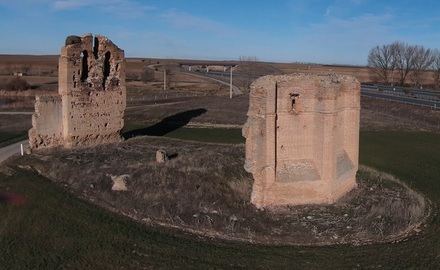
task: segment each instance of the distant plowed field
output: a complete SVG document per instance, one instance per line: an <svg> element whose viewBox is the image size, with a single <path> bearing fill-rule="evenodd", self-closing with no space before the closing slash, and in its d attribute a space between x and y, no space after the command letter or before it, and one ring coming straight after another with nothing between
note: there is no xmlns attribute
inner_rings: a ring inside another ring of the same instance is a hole
<svg viewBox="0 0 440 270"><path fill-rule="evenodd" d="M370 82L377 79L367 67L357 66L331 65L312 64L284 63L257 62L261 72L254 72L257 74L273 73L272 70L278 70L284 73L304 72L311 73L337 73L356 76L360 82ZM33 55L0 55L0 75L10 75L16 72L23 72L29 75L48 76L57 76L58 55L37 56ZM127 75L141 74L145 66L152 65L184 65L188 64L199 65L240 65L240 61L217 61L195 60L167 59L137 58L127 58ZM426 84L433 84L433 77L431 72L426 72L424 78Z"/></svg>

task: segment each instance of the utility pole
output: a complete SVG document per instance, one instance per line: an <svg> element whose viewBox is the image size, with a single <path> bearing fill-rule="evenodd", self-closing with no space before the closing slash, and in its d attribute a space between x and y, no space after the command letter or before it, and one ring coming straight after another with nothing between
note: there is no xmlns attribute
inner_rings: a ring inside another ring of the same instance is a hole
<svg viewBox="0 0 440 270"><path fill-rule="evenodd" d="M167 90L167 86L166 85L167 81L166 74L166 72L167 74L166 69L163 70L164 81L163 90Z"/></svg>
<svg viewBox="0 0 440 270"><path fill-rule="evenodd" d="M230 72L230 99L232 99L233 92L233 88L231 87L233 87L232 80L233 80L232 75L232 67L231 65Z"/></svg>

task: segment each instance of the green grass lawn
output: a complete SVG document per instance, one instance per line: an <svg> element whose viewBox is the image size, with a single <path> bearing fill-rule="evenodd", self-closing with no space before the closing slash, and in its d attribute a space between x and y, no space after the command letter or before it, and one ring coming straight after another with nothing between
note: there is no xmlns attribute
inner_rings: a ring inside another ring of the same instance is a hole
<svg viewBox="0 0 440 270"><path fill-rule="evenodd" d="M102 210L69 194L49 181L26 171L20 171L17 175L0 179L0 192L8 192L23 195L26 200L24 204L16 205L0 203L0 269L91 269L188 268L203 269L218 268L229 269L233 268L272 269L286 268L297 269L440 269L440 221L436 211L429 227L420 235L400 243L360 246L298 247L269 247L227 242L210 241L142 226L135 223L126 218ZM440 135L424 133L364 132L361 136L360 158L362 163L396 175L413 187L427 195L437 207L440 199ZM205 140L217 136L213 130L204 129L195 137ZM229 140L240 141L238 130L230 130ZM176 133L176 137L187 138L190 130Z"/></svg>

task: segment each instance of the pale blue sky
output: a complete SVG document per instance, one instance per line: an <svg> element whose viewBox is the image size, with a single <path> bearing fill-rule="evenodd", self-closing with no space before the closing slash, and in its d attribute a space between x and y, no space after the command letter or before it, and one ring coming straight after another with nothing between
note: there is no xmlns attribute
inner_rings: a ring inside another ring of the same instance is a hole
<svg viewBox="0 0 440 270"><path fill-rule="evenodd" d="M127 56L171 58L218 59L236 59L240 56L255 56L261 60L287 62L298 61L305 62L365 65L369 49L375 45L399 40L434 48L440 48L440 1L424 1L396 0L389 1L357 0L277 0L268 1L258 0L225 0L219 1L207 0L8 0L0 0L0 54L58 54L66 36L72 34L97 33L106 35L127 52Z"/></svg>

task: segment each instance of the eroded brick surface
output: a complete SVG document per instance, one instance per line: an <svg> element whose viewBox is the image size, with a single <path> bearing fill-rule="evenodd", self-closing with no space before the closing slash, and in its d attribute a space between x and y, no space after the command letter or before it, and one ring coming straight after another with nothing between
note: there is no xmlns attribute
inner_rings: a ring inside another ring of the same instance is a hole
<svg viewBox="0 0 440 270"><path fill-rule="evenodd" d="M33 116L33 126L29 133L29 140L32 149L59 146L70 147L85 146L91 146L104 143L116 142L122 140L119 133L123 126L123 119L126 102L125 69L124 51L120 49L104 36L97 36L87 35L82 37L70 36L66 39L66 45L62 48L59 63L59 88L58 95L47 97L36 97L35 112Z"/></svg>
<svg viewBox="0 0 440 270"><path fill-rule="evenodd" d="M253 174L254 182L251 200L257 207L319 203L332 203L356 186L355 176L358 169L360 84L354 77L335 75L290 74L292 75L266 76L255 81L251 87L248 120L243 129L243 134L246 139L246 158L245 169Z"/></svg>

